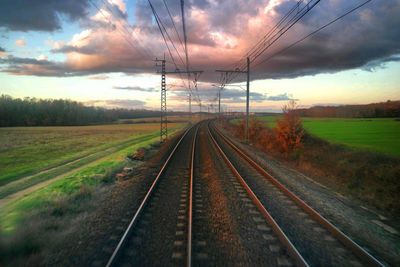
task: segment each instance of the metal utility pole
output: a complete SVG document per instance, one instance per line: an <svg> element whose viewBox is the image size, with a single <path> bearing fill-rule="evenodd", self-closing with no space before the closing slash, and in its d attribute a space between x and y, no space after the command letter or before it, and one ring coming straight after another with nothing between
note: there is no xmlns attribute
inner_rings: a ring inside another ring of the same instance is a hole
<svg viewBox="0 0 400 267"><path fill-rule="evenodd" d="M198 75L202 73L204 71L182 71L178 70L174 71L165 71L165 63L164 64L164 71L160 74L164 75L164 84L165 82L165 75L168 74L194 74L195 78L195 87L197 90L197 79ZM189 107L190 119L191 117L191 92L189 92ZM166 113L165 114L165 124L166 122ZM165 107L165 112L166 112L166 108ZM165 62L165 60L163 61Z"/></svg>
<svg viewBox="0 0 400 267"><path fill-rule="evenodd" d="M216 72L221 72L226 74L227 75L229 73L246 73L247 75L247 81L246 100L246 126L245 141L248 142L248 130L249 112L249 100L250 82L250 59L251 58L247 57L247 69L246 71L242 71L238 69L234 70L216 70ZM219 93L219 101L220 99L220 91ZM220 106L219 108L219 113L220 111Z"/></svg>
<svg viewBox="0 0 400 267"><path fill-rule="evenodd" d="M220 118L221 114L220 115L221 111L221 105L220 107L221 103L221 89L219 89L218 94L218 118Z"/></svg>
<svg viewBox="0 0 400 267"><path fill-rule="evenodd" d="M189 119L191 123L192 118L191 103L191 94L190 92L188 96L189 104Z"/></svg>
<svg viewBox="0 0 400 267"><path fill-rule="evenodd" d="M250 60L248 56L247 58L247 84L246 101L246 138L246 142L248 142L248 133L249 115L249 98L250 80Z"/></svg>
<svg viewBox="0 0 400 267"><path fill-rule="evenodd" d="M167 139L168 135L167 120L167 108L166 87L166 74L177 74L188 73L188 74L192 73L194 74L196 78L195 83L196 81L196 89L197 87L197 75L203 72L204 71L179 71L179 70L167 72L165 67L166 63L165 59L160 60L156 58L155 62L161 62L161 99L160 132L160 141L163 142ZM191 114L191 93L189 93L189 111Z"/></svg>
<svg viewBox="0 0 400 267"><path fill-rule="evenodd" d="M166 92L166 69L165 71L166 60L164 59L160 60L156 59L155 62L161 62L161 105L160 126L160 141L163 142L167 139L168 135L167 117L167 113Z"/></svg>

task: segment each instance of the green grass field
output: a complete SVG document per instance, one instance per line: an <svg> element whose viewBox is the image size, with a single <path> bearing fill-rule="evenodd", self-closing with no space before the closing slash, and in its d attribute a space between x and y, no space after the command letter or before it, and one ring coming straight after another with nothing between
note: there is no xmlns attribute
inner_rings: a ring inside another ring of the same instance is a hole
<svg viewBox="0 0 400 267"><path fill-rule="evenodd" d="M0 186L38 172L64 164L83 157L91 155L130 141L140 136L153 133L159 130L159 123L147 123L143 124L119 125L84 126L78 127L12 127L0 128ZM168 127L175 127L181 123L170 123Z"/></svg>
<svg viewBox="0 0 400 267"><path fill-rule="evenodd" d="M338 118L302 118L304 128L311 134L327 140L333 143L343 144L354 149L360 149L380 152L389 155L400 156L400 122L394 118ZM275 119L282 117L265 116L258 118L266 123L271 127L275 127Z"/></svg>
<svg viewBox="0 0 400 267"><path fill-rule="evenodd" d="M66 213L79 213L83 211L76 199L84 199L90 196L92 189L101 184L107 183L107 175L114 170L122 167L127 163L123 160L127 154L134 153L139 147L148 147L153 143L159 141L159 133L155 125L152 128L147 125L146 130L141 126L135 125L128 126L122 125L121 131L126 133L120 133L119 137L124 136L129 132L128 136L139 136L140 132L142 138L133 143L127 144L124 148L114 152L99 161L93 162L88 166L46 186L28 194L13 202L8 204L1 209L0 214L0 233L6 234L10 234L19 227L20 223L32 216L39 215L44 220L49 217L56 216L61 216ZM90 128L93 133L93 128L75 127L71 130L75 137L68 141L71 143L83 132L88 132ZM115 132L115 136L118 136L118 125L114 126L103 126L100 129L94 128L101 132L106 131ZM184 127L187 124L169 124L171 135ZM112 143L113 137L105 134L106 138ZM50 127L49 130L52 128L61 128L59 127ZM89 140L94 137L88 136ZM30 132L29 128L25 131Z"/></svg>

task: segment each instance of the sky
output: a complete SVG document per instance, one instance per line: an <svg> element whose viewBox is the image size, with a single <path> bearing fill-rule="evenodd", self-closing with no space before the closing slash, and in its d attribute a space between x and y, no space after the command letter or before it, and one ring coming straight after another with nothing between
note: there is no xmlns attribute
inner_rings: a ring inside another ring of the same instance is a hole
<svg viewBox="0 0 400 267"><path fill-rule="evenodd" d="M293 46L292 44L362 3L366 0L309 0L305 1L285 0L184 0L184 7L189 65L191 71L204 71L197 79L197 92L194 86L194 76L167 74L167 98L169 110L188 111L188 83L193 91L193 111L199 111L199 98L204 110L217 104L217 91L223 77L214 70L245 69L246 54L250 53L250 111L278 112L287 101L294 100L302 107L321 105L365 104L400 99L400 0L373 0L342 19ZM43 1L21 0L3 0L0 9L0 93L20 98L28 97L76 100L85 104L110 108L135 108L160 109L160 67L155 65L154 59L167 59L167 71L186 70L181 11L181 1L175 0L49 0ZM221 101L223 109L245 111L246 74L238 74L226 85L221 93ZM286 14L295 15L306 9L306 3L317 4L273 43L271 38L278 36L276 29L283 29L284 24L279 24ZM168 35L164 33L171 52L166 47L149 4L150 2ZM251 53L258 43L264 48L257 53Z"/></svg>

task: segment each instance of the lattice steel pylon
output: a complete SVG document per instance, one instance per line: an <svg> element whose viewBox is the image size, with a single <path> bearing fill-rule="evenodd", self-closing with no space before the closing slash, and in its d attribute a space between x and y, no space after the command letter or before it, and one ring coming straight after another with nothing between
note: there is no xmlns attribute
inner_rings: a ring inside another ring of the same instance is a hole
<svg viewBox="0 0 400 267"><path fill-rule="evenodd" d="M181 70L177 69L174 71L166 71L166 64L165 55L163 60L155 59L156 65L156 66L160 66L157 63L161 61L161 106L160 135L161 142L163 142L167 139L168 135L167 120L167 106L166 85L166 74L194 74L196 78L195 77L196 90L197 88L197 79L198 75L202 73L204 71L179 71ZM190 108L190 113L191 111L191 98L189 98L190 100L189 106ZM190 91L189 96L191 96L191 92ZM158 70L157 73L160 73Z"/></svg>
<svg viewBox="0 0 400 267"><path fill-rule="evenodd" d="M156 63L161 61L161 105L160 126L160 141L163 142L168 138L168 132L167 113L167 106L166 85L166 69L165 64L166 66L166 60L164 59L160 60L156 59Z"/></svg>

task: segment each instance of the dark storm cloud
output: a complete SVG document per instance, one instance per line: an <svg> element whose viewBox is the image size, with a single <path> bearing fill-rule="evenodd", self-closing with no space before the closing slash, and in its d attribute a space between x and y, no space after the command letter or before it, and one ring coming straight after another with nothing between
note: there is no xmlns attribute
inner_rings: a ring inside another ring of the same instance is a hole
<svg viewBox="0 0 400 267"><path fill-rule="evenodd" d="M137 100L120 100L116 99L118 100L107 100L106 103L109 106L114 106L126 108L134 108L143 107L147 104L146 103L145 101Z"/></svg>
<svg viewBox="0 0 400 267"><path fill-rule="evenodd" d="M111 87L114 89L125 90L137 91L148 92L157 92L158 90L159 89L153 88L145 88L137 86L124 86L126 87L120 86L115 86Z"/></svg>
<svg viewBox="0 0 400 267"><path fill-rule="evenodd" d="M71 21L73 21L87 17L89 5L89 0L69 0L65 1L55 0L47 0L43 1L39 0L34 1L32 0L4 0L1 1L0 16L0 26L4 27L11 30L26 31L32 30L35 31L53 31L61 29L61 24L60 17L64 17Z"/></svg>
<svg viewBox="0 0 400 267"><path fill-rule="evenodd" d="M6 52L6 50L4 48L0 47L0 52Z"/></svg>
<svg viewBox="0 0 400 267"><path fill-rule="evenodd" d="M115 100L92 100L84 102L85 105L90 105L102 106L108 108L125 108L129 109L144 108L146 104L146 102L144 101L132 99L127 99L129 100L123 99L117 99Z"/></svg>
<svg viewBox="0 0 400 267"><path fill-rule="evenodd" d="M74 71L70 69L63 63L58 63L46 60L39 60L32 58L22 58L11 56L4 58L0 58L0 65L8 65L0 69L1 72L6 72L10 74L19 75L28 75L43 76L64 77L86 75L90 73L78 72Z"/></svg>
<svg viewBox="0 0 400 267"><path fill-rule="evenodd" d="M399 60L400 46L400 0L374 1L297 45L271 58L277 52L364 1L326 0L322 1L251 65L251 80L270 78L274 79L291 78L322 73L332 73L355 68L360 68L371 71L381 67L388 62ZM185 2L190 63L193 69L205 70L200 80L215 82L219 77L213 70L230 65L239 58L232 56L237 51L247 51L294 5L295 1L277 1L274 12L264 14L264 9L270 1L262 0L231 0L209 1L204 0ZM113 72L138 73L153 73L155 69L151 60L164 54L165 46L155 23L147 0L137 0L135 8L135 21L131 28L138 30L141 44L152 52L151 56L135 52L140 41L133 40L134 48L122 38L116 39L120 34L115 28L100 21L85 19L92 31L86 44L76 46L69 44L51 51L68 54L73 52L87 57L74 57L70 57L64 62L39 61L25 58L7 58L1 61L2 71L20 75L55 76L63 77ZM5 0L7 8L0 8L0 25L9 28L16 27L25 30L53 30L60 27L59 15L65 16L70 19L85 18L88 1L37 1L39 4L33 5L36 1L17 1ZM154 6L184 59L184 54L165 7L163 1L153 1ZM183 38L179 1L167 1L181 38ZM114 10L113 17L126 20L126 14L116 6L109 4ZM14 8L22 3L33 7L30 14L22 8ZM46 11L50 19L42 18L37 6ZM27 23L33 17L32 13L41 19ZM239 75L235 81L243 81L246 75ZM249 22L253 17L255 22L254 30ZM48 21L47 28L42 25L43 21ZM259 64L263 59L270 58L266 62ZM23 18L21 22L14 18ZM79 10L71 15L72 10ZM92 57L97 56L94 61ZM175 59L179 62L177 55Z"/></svg>
<svg viewBox="0 0 400 267"><path fill-rule="evenodd" d="M226 103L242 103L246 102L246 94L245 90L233 89L224 89L221 93L221 99ZM218 89L210 89L204 88L206 89L199 88L198 93L201 99L206 102L215 102L217 99L217 95ZM176 90L172 91L173 95L171 99L176 100L187 100L188 94L187 90L181 89L183 90ZM268 99L264 94L254 92L250 92L250 98L252 102L261 102Z"/></svg>
<svg viewBox="0 0 400 267"><path fill-rule="evenodd" d="M282 93L284 94L280 94L275 96L270 96L266 98L267 100L274 101L286 101L290 100L299 101L299 99L296 99L291 96L293 95L289 95L286 93Z"/></svg>
<svg viewBox="0 0 400 267"><path fill-rule="evenodd" d="M95 68L83 69L76 68L66 62L57 62L46 60L39 60L32 58L23 58L11 56L4 58L0 58L0 71L15 75L29 75L45 77L62 77L83 76L104 73L121 72L131 74L147 73L154 69L148 67L140 61L137 61L136 67L133 67L129 64L132 59L131 57L126 57L126 64L121 64L121 62L117 62L110 63L104 60L103 65L96 66Z"/></svg>
<svg viewBox="0 0 400 267"><path fill-rule="evenodd" d="M108 12L109 10L111 14L114 18L119 19L121 19L126 20L128 17L127 13L123 12L119 7L119 6L115 4L111 4L107 1L104 1L105 5L106 3L106 8Z"/></svg>
<svg viewBox="0 0 400 267"><path fill-rule="evenodd" d="M89 46L85 46L79 47L69 45L65 45L61 47L56 49L51 49L51 52L54 53L65 53L76 52L87 55L94 54L98 53L94 47Z"/></svg>
<svg viewBox="0 0 400 267"><path fill-rule="evenodd" d="M205 0L193 0L189 1L189 6L193 6L197 8L204 9L208 8L210 5L209 1Z"/></svg>
<svg viewBox="0 0 400 267"><path fill-rule="evenodd" d="M245 103L246 101L246 92L243 90L233 89L229 89L227 90L223 90L221 93L221 99L224 99L224 102L231 103ZM252 102L262 102L268 98L263 94L255 92L250 92L250 98Z"/></svg>
<svg viewBox="0 0 400 267"><path fill-rule="evenodd" d="M259 62L263 59L270 59L256 68L253 78L290 78L321 73L331 73L356 68L373 69L391 61L398 61L398 55L400 51L400 9L400 1L390 0L380 3L373 2L368 6L325 29L325 30L297 45L271 58L274 52L268 53L264 56L260 57ZM355 3L349 1L340 6L341 12L337 11L327 15L323 8L314 11L318 14L311 14L315 25L322 26L350 7L354 7ZM297 41L301 36L299 35L295 38L291 36L290 41ZM308 32L312 32L318 26L309 27ZM329 6L329 2L322 4ZM278 49L274 50L279 51L283 46ZM291 43L288 40L287 45Z"/></svg>

